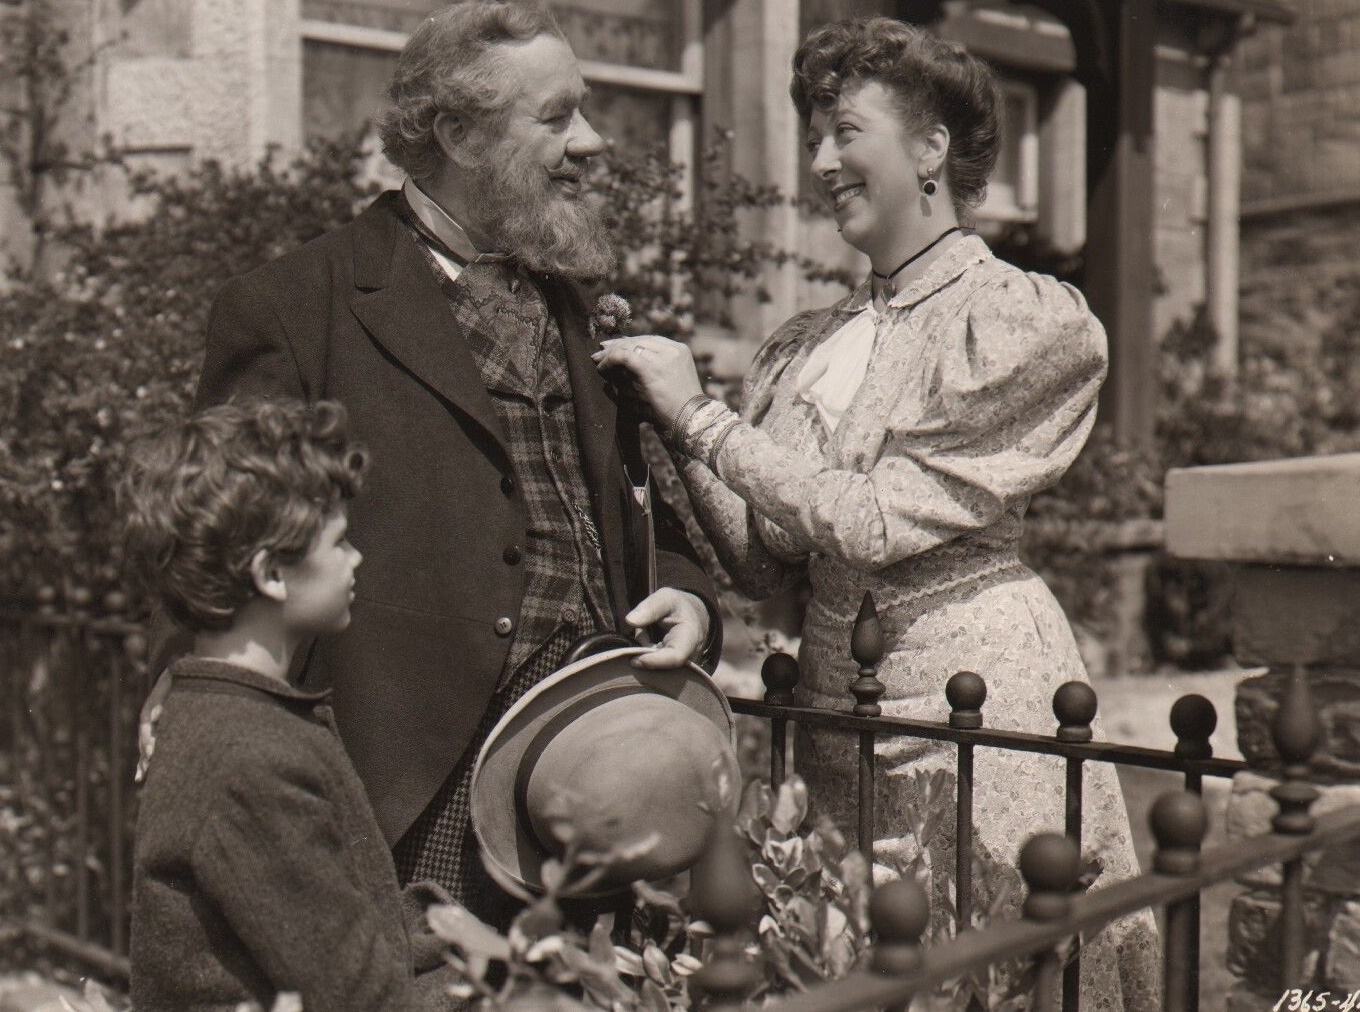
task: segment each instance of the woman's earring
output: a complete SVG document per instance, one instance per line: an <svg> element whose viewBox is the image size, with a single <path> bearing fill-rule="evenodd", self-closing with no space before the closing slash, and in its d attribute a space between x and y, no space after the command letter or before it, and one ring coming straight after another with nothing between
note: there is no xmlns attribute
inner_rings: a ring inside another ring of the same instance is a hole
<svg viewBox="0 0 1360 1012"><path fill-rule="evenodd" d="M934 170L928 170L926 178L921 184L921 191L925 197L933 197L938 191L938 185L932 177Z"/></svg>

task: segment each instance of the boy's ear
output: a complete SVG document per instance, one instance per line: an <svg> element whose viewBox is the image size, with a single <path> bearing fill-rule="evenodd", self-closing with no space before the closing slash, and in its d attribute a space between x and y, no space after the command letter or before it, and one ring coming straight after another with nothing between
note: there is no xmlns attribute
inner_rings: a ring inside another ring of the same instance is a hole
<svg viewBox="0 0 1360 1012"><path fill-rule="evenodd" d="M250 570L253 582L258 593L268 599L281 602L286 599L287 591L281 568L275 558L266 549L259 549L251 559Z"/></svg>

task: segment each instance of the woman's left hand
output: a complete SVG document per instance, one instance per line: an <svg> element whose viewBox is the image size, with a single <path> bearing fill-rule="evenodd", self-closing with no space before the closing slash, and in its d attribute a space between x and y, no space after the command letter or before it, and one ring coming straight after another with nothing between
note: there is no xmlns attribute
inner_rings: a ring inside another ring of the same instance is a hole
<svg viewBox="0 0 1360 1012"><path fill-rule="evenodd" d="M694 396L704 393L690 349L684 344L656 335L606 339L592 356L601 372L614 368L623 368L631 373L639 392L650 404L658 422L668 428L684 404Z"/></svg>

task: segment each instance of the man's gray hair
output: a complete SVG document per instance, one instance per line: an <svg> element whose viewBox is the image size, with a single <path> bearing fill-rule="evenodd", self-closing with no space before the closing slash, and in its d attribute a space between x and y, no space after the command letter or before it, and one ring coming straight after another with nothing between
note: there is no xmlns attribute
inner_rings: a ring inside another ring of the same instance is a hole
<svg viewBox="0 0 1360 1012"><path fill-rule="evenodd" d="M497 0L465 0L437 10L416 29L401 52L388 92L392 106L379 121L378 130L386 157L418 182L434 175L445 159L434 132L435 119L443 112L481 121L503 114L513 95L507 67L495 51L497 46L528 42L540 35L563 37L549 10L540 4Z"/></svg>

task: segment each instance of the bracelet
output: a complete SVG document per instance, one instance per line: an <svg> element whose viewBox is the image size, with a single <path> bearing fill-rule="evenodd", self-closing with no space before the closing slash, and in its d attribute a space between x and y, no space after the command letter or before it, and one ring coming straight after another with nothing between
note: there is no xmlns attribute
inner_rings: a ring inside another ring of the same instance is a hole
<svg viewBox="0 0 1360 1012"><path fill-rule="evenodd" d="M702 405L711 399L703 393L694 395L682 405L670 425L665 428L661 435L664 442L670 445L674 445L693 416Z"/></svg>
<svg viewBox="0 0 1360 1012"><path fill-rule="evenodd" d="M707 467L714 475L718 475L717 466L718 454L728 438L736 428L742 424L740 418L731 418L719 433L714 440L707 457Z"/></svg>

